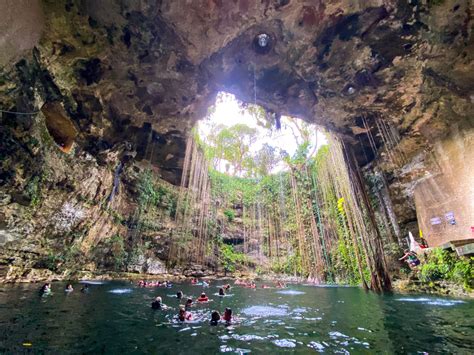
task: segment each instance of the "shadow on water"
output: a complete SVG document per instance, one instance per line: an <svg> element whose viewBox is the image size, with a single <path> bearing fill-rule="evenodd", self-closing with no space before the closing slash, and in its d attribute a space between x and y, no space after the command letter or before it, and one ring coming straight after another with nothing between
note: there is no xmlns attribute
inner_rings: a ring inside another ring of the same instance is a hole
<svg viewBox="0 0 474 355"><path fill-rule="evenodd" d="M298 285L293 285L287 289L247 289L234 286L231 291L232 297L218 297L216 283L207 289L189 284L177 284L172 288L139 288L127 282L114 281L101 284L90 282L88 293L80 293L81 284L74 284L75 291L70 294L63 293L65 283L53 283L53 296L39 298L37 285L3 285L0 289L0 353L103 353L211 354L221 352L238 352L269 353L294 352L298 353L321 352L365 353L370 352L397 353L472 353L474 334L472 322L474 314L474 302L427 296L376 295L357 288L322 288ZM178 290L195 298L204 290L214 300L206 304L195 305L192 309L193 321L182 323L175 319L180 302L174 295ZM211 310L224 311L225 307L231 307L236 318L232 326L210 326L209 322ZM158 295L171 308L166 311L153 311L149 304Z"/></svg>

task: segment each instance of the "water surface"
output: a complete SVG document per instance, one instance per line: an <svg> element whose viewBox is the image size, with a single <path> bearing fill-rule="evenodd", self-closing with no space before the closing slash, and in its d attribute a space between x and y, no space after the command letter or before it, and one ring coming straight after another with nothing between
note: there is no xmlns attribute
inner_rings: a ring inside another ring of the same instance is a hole
<svg viewBox="0 0 474 355"><path fill-rule="evenodd" d="M247 289L233 286L230 297L217 297L216 293L218 282L205 289L188 284L176 284L171 288L139 288L128 282L113 281L100 284L90 283L87 295L80 292L81 284L75 284L75 291L69 294L63 292L65 283L53 283L53 295L41 298L38 293L39 285L2 285L0 289L0 353L41 353L64 354L77 353L140 354L144 353L165 354L259 353L263 354L291 352L300 353L349 353L353 354L378 353L474 353L474 301L420 295L378 295L365 292L359 288L337 287L325 288L297 285L284 289ZM174 295L179 290L195 298L204 290L214 300L208 304L198 305L193 309L194 318L193 322L179 323L175 318L179 302ZM208 321L212 310L217 309L222 313L225 307L231 307L240 321L231 326L210 326ZM173 308L166 311L154 311L149 306L155 296L162 296L163 302Z"/></svg>

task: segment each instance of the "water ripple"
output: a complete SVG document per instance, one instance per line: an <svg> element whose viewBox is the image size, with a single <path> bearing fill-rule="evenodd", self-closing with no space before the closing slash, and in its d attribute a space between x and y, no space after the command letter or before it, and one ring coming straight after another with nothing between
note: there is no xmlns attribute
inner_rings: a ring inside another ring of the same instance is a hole
<svg viewBox="0 0 474 355"><path fill-rule="evenodd" d="M108 291L109 293L118 294L124 294L131 293L132 291L132 289L128 288L116 288L118 289L113 289Z"/></svg>
<svg viewBox="0 0 474 355"><path fill-rule="evenodd" d="M397 301L404 302L418 302L424 304L442 306L452 306L458 304L463 304L467 302L460 300L455 300L436 298L399 298L395 300Z"/></svg>
<svg viewBox="0 0 474 355"><path fill-rule="evenodd" d="M252 306L246 308L242 310L242 313L247 315L250 316L267 317L276 316L286 316L288 313L286 309L281 307L263 306Z"/></svg>
<svg viewBox="0 0 474 355"><path fill-rule="evenodd" d="M292 290L283 290L275 292L279 294L290 295L302 295L306 293L302 291Z"/></svg>

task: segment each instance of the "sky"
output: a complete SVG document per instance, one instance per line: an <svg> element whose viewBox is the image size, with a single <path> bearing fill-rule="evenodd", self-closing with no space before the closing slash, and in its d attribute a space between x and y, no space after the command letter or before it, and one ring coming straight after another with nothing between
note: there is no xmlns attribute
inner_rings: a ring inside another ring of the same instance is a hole
<svg viewBox="0 0 474 355"><path fill-rule="evenodd" d="M298 145L290 127L291 123L286 116L282 116L281 121L281 130L276 130L274 126L272 130L259 126L254 116L246 110L241 110L238 101L233 94L223 93L219 93L220 97L216 102L215 111L206 118L198 121L198 129L199 135L203 138L209 135L213 125L221 124L229 127L239 123L245 124L256 129L258 134L258 138L251 148L252 153L258 151L266 143L276 148L284 150L291 156L295 153ZM317 130L317 126L314 126L314 132L310 152L316 143L318 148L327 143L326 137L323 132ZM284 164L280 163L273 171L275 173L284 169ZM225 171L224 164L217 169L223 172ZM294 130L295 134L298 131Z"/></svg>

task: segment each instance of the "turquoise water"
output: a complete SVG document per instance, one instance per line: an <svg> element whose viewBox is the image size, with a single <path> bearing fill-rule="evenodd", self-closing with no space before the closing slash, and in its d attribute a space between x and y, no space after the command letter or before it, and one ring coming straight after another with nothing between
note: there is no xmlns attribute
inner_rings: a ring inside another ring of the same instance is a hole
<svg viewBox="0 0 474 355"><path fill-rule="evenodd" d="M355 354L378 353L474 353L474 302L422 295L378 295L365 292L359 288L329 287L325 288L299 285L293 285L286 289L247 289L233 286L231 296L217 297L217 281L205 290L213 301L208 304L195 306L193 310L194 318L193 322L179 323L174 319L179 303L174 294L179 290L196 298L204 288L187 283L167 288L139 288L128 282L113 282L90 286L90 292L86 294L79 292L81 285L74 283L75 291L69 294L63 293L65 283L52 283L53 296L40 297L38 291L39 285L1 285L0 290L0 353L30 353L67 354L71 353L110 354L213 354L222 352L267 354L288 352L305 353L317 352ZM212 310L216 309L223 313L225 307L231 307L239 319L233 326L210 326L208 321ZM149 305L155 296L162 296L164 303L173 308L167 311L153 311Z"/></svg>

